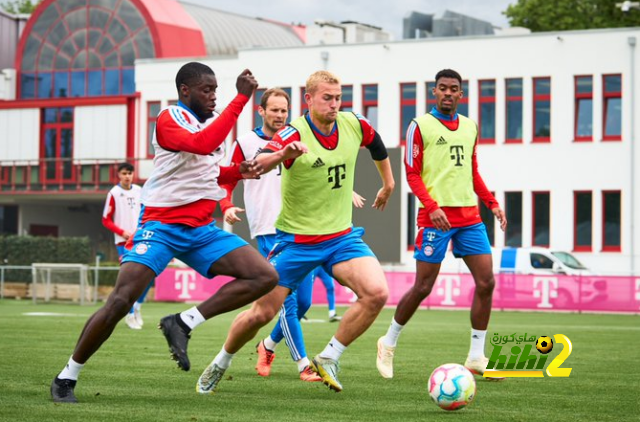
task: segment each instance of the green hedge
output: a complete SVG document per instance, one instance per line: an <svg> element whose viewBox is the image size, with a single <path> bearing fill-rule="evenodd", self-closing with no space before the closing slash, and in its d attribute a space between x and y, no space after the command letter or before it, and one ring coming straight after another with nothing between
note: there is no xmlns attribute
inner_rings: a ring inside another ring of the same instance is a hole
<svg viewBox="0 0 640 422"><path fill-rule="evenodd" d="M71 237L55 238L51 237L13 236L0 236L0 264L15 266L30 265L34 263L69 263L92 264L92 247L88 237ZM31 281L31 270L6 270L5 281Z"/></svg>

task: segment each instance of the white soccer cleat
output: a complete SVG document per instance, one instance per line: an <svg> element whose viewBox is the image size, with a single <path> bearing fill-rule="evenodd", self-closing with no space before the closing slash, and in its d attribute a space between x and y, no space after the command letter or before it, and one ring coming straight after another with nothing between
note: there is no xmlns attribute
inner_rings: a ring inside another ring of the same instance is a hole
<svg viewBox="0 0 640 422"><path fill-rule="evenodd" d="M199 378L196 387L196 391L201 394L213 394L226 370L221 368L216 364L212 363L205 369Z"/></svg>
<svg viewBox="0 0 640 422"><path fill-rule="evenodd" d="M136 319L134 314L130 313L125 317L125 322L129 328L136 330L141 330L142 328L138 323Z"/></svg>
<svg viewBox="0 0 640 422"><path fill-rule="evenodd" d="M384 337L380 337L377 343L377 356L376 365L378 370L380 374L383 378L389 379L393 378L393 359L396 347L389 346L385 345L383 341Z"/></svg>
<svg viewBox="0 0 640 422"><path fill-rule="evenodd" d="M141 328L143 327L144 323L143 319L142 318L140 309L138 308L139 309L134 309L134 316L136 321Z"/></svg>
<svg viewBox="0 0 640 422"><path fill-rule="evenodd" d="M483 376L489 361L489 358L482 356L484 357L472 359L468 357L467 358L463 366L471 372L476 375ZM505 379L505 377L486 377L487 380L496 381L501 381Z"/></svg>

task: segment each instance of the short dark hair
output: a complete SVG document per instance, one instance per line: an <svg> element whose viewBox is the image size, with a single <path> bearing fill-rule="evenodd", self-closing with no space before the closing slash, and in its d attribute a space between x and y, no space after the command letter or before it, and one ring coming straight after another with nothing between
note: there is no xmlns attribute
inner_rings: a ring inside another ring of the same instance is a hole
<svg viewBox="0 0 640 422"><path fill-rule="evenodd" d="M442 69L444 70L440 70L436 75L435 78L436 84L439 79L444 77L447 78L454 78L458 80L461 86L462 84L462 79L460 75L457 71L450 69Z"/></svg>
<svg viewBox="0 0 640 422"><path fill-rule="evenodd" d="M134 166L131 164L127 162L124 162L119 164L117 169L118 173L124 170L132 172L134 171Z"/></svg>
<svg viewBox="0 0 640 422"><path fill-rule="evenodd" d="M267 90L262 94L260 105L263 109L266 109L268 99L272 96L280 96L285 98L287 102L287 105L290 106L290 98L286 91L282 89L278 88L272 88Z"/></svg>
<svg viewBox="0 0 640 422"><path fill-rule="evenodd" d="M207 74L215 76L215 74L212 69L208 66L198 62L189 62L182 66L179 70L176 76L176 87L179 93L180 91L180 86L183 84L187 86L191 86L196 83L200 80L201 76Z"/></svg>

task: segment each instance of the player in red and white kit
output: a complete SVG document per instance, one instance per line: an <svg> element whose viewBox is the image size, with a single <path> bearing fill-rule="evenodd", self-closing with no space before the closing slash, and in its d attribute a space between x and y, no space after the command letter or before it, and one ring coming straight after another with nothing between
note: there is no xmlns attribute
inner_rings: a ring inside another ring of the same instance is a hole
<svg viewBox="0 0 640 422"><path fill-rule="evenodd" d="M485 337L490 316L494 281L491 251L485 227L478 212L478 197L490 209L499 222L502 230L506 228L507 221L504 213L479 174L476 152L477 124L456 112L458 102L462 96L461 77L456 71L445 69L436 74L436 85L432 92L436 98L436 107L430 112L413 120L407 131L407 146L405 165L408 185L421 203L417 221L419 229L415 244L416 274L415 284L400 300L387 334L378 340L377 368L384 378L393 378L393 359L397 341L401 331L421 303L430 293L436 280L449 243L453 242L453 255L462 258L471 271L476 285L471 312L471 347L464 366L476 374L483 374L488 362L484 354Z"/></svg>
<svg viewBox="0 0 640 422"><path fill-rule="evenodd" d="M53 379L51 393L54 402L77 403L74 390L79 372L87 361L110 336L119 320L123 318L147 285L175 256L204 276L228 275L236 279L220 288L217 293L199 305L179 314L169 315L161 320L160 326L169 344L172 355L184 371L191 369L186 350L191 330L208 319L247 305L273 289L279 279L276 271L258 252L237 236L215 227L212 216L217 203L227 194L219 185L245 177L256 177L263 172L261 166L252 160L230 168L219 166L224 155L223 144L258 84L249 70L243 71L237 79L237 95L220 115L215 118L217 80L212 70L201 63L192 62L184 65L177 73L176 84L179 96L179 104L160 111L153 142L156 153L153 172L143 187L140 224L134 236L132 250L125 255L114 290L103 307L88 319L67 366Z"/></svg>
<svg viewBox="0 0 640 422"><path fill-rule="evenodd" d="M120 262L126 252L125 243L135 232L141 208L140 200L141 192L141 186L133 184L134 166L129 163L120 163L117 172L119 183L112 188L107 196L103 213L102 224L109 230L114 233L114 238ZM125 318L125 323L132 329L141 329L143 325L141 313L141 307L153 282L151 282L140 297L136 301Z"/></svg>

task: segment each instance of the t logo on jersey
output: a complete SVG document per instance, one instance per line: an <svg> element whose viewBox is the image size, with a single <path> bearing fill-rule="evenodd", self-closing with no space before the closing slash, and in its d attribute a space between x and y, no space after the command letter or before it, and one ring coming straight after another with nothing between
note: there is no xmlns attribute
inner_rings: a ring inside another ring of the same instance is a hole
<svg viewBox="0 0 640 422"><path fill-rule="evenodd" d="M450 157L451 159L456 161L455 167L456 166L462 166L461 160L464 160L464 146L458 145L454 146L450 146L450 152L451 153Z"/></svg>
<svg viewBox="0 0 640 422"><path fill-rule="evenodd" d="M342 164L328 168L328 183L334 183L331 189L338 189L342 187L340 182L345 179L346 168L346 164Z"/></svg>

